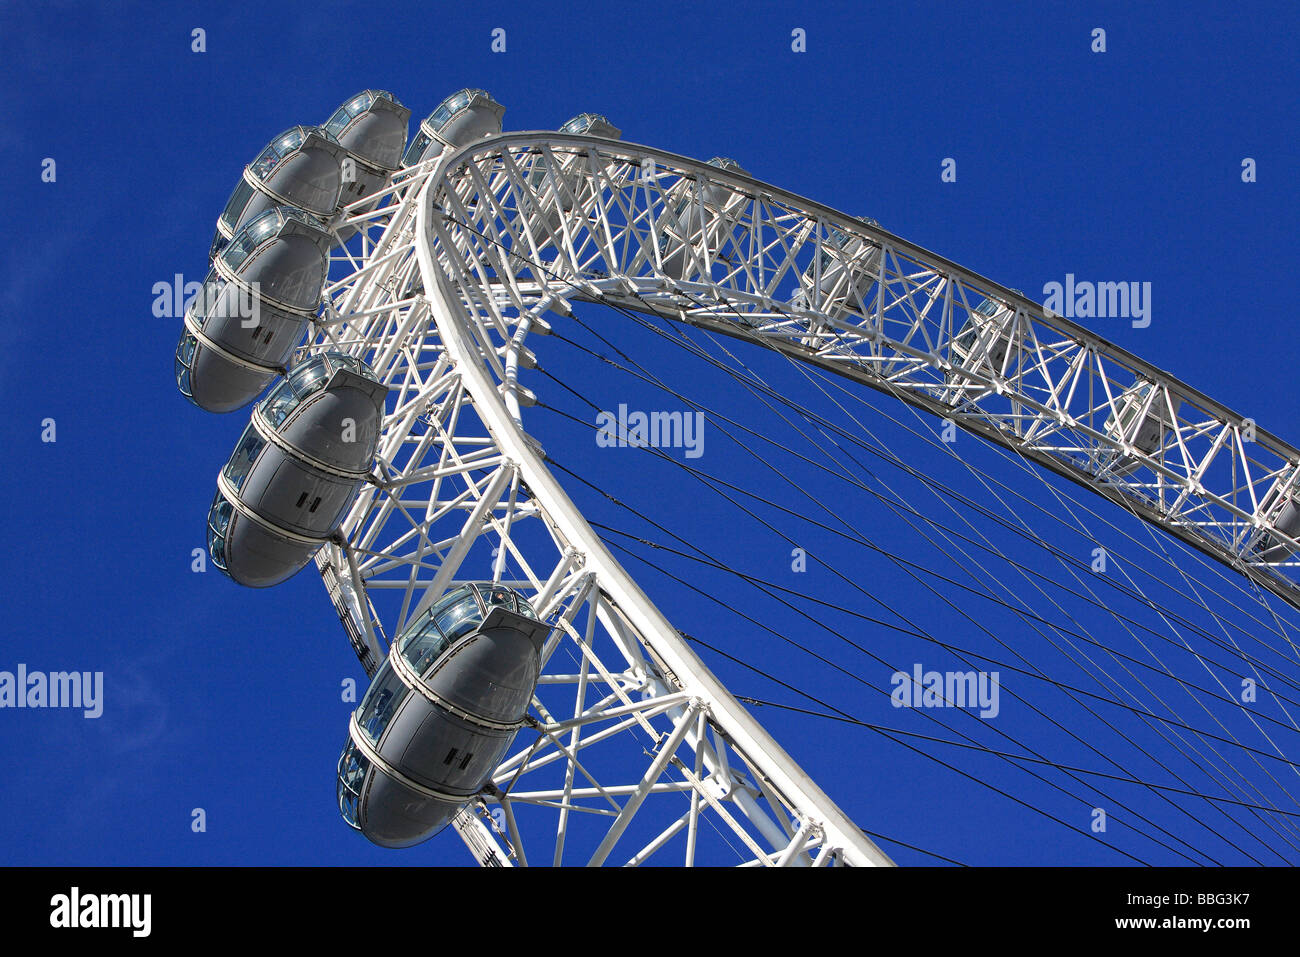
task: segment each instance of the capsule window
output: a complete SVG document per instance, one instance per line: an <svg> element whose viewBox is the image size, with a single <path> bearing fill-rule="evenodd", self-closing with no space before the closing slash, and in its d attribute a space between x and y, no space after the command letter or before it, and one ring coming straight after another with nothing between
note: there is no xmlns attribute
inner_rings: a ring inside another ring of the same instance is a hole
<svg viewBox="0 0 1300 957"><path fill-rule="evenodd" d="M303 400L325 386L329 377L329 369L323 357L318 357L301 364L289 375L288 379L278 385L263 402L260 408L264 418L273 428L277 428L297 407Z"/></svg>
<svg viewBox="0 0 1300 957"><path fill-rule="evenodd" d="M480 593L489 611L493 607L500 606L512 611L516 610L514 591L503 586L487 586L480 588Z"/></svg>
<svg viewBox="0 0 1300 957"><path fill-rule="evenodd" d="M258 216L245 226L235 235L230 244L222 253L221 258L232 270L237 270L254 250L274 235L280 227L282 219L278 209L271 209Z"/></svg>
<svg viewBox="0 0 1300 957"><path fill-rule="evenodd" d="M482 621L482 615L476 597L472 593L464 596L462 600L444 610L436 619L437 625L449 642L454 641L475 630Z"/></svg>
<svg viewBox="0 0 1300 957"><path fill-rule="evenodd" d="M279 159L274 149L268 145L251 165L250 172L259 179L264 179L274 168Z"/></svg>
<svg viewBox="0 0 1300 957"><path fill-rule="evenodd" d="M340 135L352 119L344 108L339 108L327 123L324 128L336 137Z"/></svg>
<svg viewBox="0 0 1300 957"><path fill-rule="evenodd" d="M184 365L178 357L175 368L178 387L181 392L186 398L193 399L193 393L191 381L191 372L190 368Z"/></svg>
<svg viewBox="0 0 1300 957"><path fill-rule="evenodd" d="M309 513L315 513L322 500L321 496L317 496L313 501L313 502L309 509Z"/></svg>
<svg viewBox="0 0 1300 957"><path fill-rule="evenodd" d="M418 161L431 140L431 136L422 130L412 142L405 156L404 161L405 165L410 165Z"/></svg>
<svg viewBox="0 0 1300 957"><path fill-rule="evenodd" d="M180 362L186 365L191 365L197 343L196 338L188 330L182 334L177 358Z"/></svg>
<svg viewBox="0 0 1300 957"><path fill-rule="evenodd" d="M451 748L444 760L444 765L451 765L458 753L458 748Z"/></svg>
<svg viewBox="0 0 1300 957"><path fill-rule="evenodd" d="M264 440L255 432L251 421L225 468L223 473L237 491L240 488L265 444Z"/></svg>
<svg viewBox="0 0 1300 957"><path fill-rule="evenodd" d="M473 753L466 753L460 762L459 767L460 770L465 770L473 757Z"/></svg>
<svg viewBox="0 0 1300 957"><path fill-rule="evenodd" d="M270 395L261 408L261 412L266 421L274 428L280 425L298 403L299 399L285 383L281 383Z"/></svg>
<svg viewBox="0 0 1300 957"><path fill-rule="evenodd" d="M207 545L215 565L222 571L227 571L225 551L225 537L233 512L233 507L218 490L215 496L208 517Z"/></svg>
<svg viewBox="0 0 1300 957"><path fill-rule="evenodd" d="M223 289L226 284L214 271L209 271L200 293L193 298L188 305L188 312L200 329L204 328L209 317L216 314L214 308L220 299Z"/></svg>
<svg viewBox="0 0 1300 957"><path fill-rule="evenodd" d="M371 102L371 97L367 92L357 96L337 109L325 126L325 130L336 137L347 127L351 120L365 112Z"/></svg>
<svg viewBox="0 0 1300 957"><path fill-rule="evenodd" d="M348 744L341 756L338 767L337 792L340 811L349 826L359 829L357 815L360 793L366 773L369 769L369 761L357 748L354 742L349 739Z"/></svg>
<svg viewBox="0 0 1300 957"><path fill-rule="evenodd" d="M431 614L426 612L417 623L402 639L400 645L400 651L415 673L423 675L447 647L448 641L439 629Z"/></svg>
<svg viewBox="0 0 1300 957"><path fill-rule="evenodd" d="M305 490L300 496L296 503L295 507L301 508L306 501L308 494Z"/></svg>
<svg viewBox="0 0 1300 957"><path fill-rule="evenodd" d="M220 218L220 222L226 225L227 229L232 231L253 193L253 187L241 176ZM226 241L222 236L221 247L225 247Z"/></svg>
<svg viewBox="0 0 1300 957"><path fill-rule="evenodd" d="M209 527L207 541L209 553L215 565L222 571L227 571L227 567L225 551L225 541L223 536L216 533L214 529Z"/></svg>
<svg viewBox="0 0 1300 957"><path fill-rule="evenodd" d="M432 116L430 123L436 130L440 131L453 114L452 108L448 105L444 104L437 109Z"/></svg>
<svg viewBox="0 0 1300 957"><path fill-rule="evenodd" d="M388 723L399 708L409 691L407 687L393 669L390 662L386 662L377 673L373 683L363 699L357 721L358 725L373 743L378 743Z"/></svg>

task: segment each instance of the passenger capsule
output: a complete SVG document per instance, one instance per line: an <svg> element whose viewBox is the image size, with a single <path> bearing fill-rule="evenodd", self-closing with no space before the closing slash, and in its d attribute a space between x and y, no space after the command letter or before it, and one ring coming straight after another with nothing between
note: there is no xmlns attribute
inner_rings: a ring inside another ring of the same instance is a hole
<svg viewBox="0 0 1300 957"><path fill-rule="evenodd" d="M1253 549L1253 556L1258 560L1273 563L1285 561L1295 549L1272 531L1267 531L1259 537ZM1295 498L1288 497L1280 512L1272 523L1273 529L1295 539L1300 540L1300 509ZM1260 514L1267 514L1271 509L1267 503L1260 508Z"/></svg>
<svg viewBox="0 0 1300 957"><path fill-rule="evenodd" d="M385 389L365 363L340 353L322 353L302 362L254 409L249 424L218 479L218 490L209 514L208 545L214 564L235 581L255 588L279 584L300 570L337 529L362 483L370 473L382 423Z"/></svg>
<svg viewBox="0 0 1300 957"><path fill-rule="evenodd" d="M1168 432L1175 424L1170 415L1170 408L1165 401L1166 391L1148 380L1140 380L1116 399L1117 413L1109 416L1105 424L1105 431L1113 440L1126 443L1146 454L1153 455L1164 446ZM1127 476L1136 470L1140 463L1131 456L1118 452L1105 463L1105 470L1116 476ZM1171 394L1173 416L1177 415L1182 400Z"/></svg>
<svg viewBox="0 0 1300 957"><path fill-rule="evenodd" d="M563 211L570 211L576 203L580 206L586 203L594 192L590 178L580 171L569 172L573 163L584 162L582 158L570 153L558 153L554 156L558 169L552 169L550 160L544 155L537 158L529 175L529 182L542 201L549 204L553 195L555 204ZM564 123L558 132L579 135L587 135L617 140L621 137L621 130L611 124L602 114L582 113ZM549 233L544 230L538 240L549 239L551 234L559 234L560 212L552 212L545 218Z"/></svg>
<svg viewBox="0 0 1300 957"><path fill-rule="evenodd" d="M479 139L501 133L505 107L493 100L488 91L466 88L448 97L423 121L405 156L403 165L411 166L437 155L445 147L458 148Z"/></svg>
<svg viewBox="0 0 1300 957"><path fill-rule="evenodd" d="M792 306L796 309L814 307L838 321L852 314L865 315L870 292L879 275L883 247L830 226L823 240L823 246L803 273L801 286L792 298ZM874 219L856 216L859 221L872 226L879 225Z"/></svg>
<svg viewBox="0 0 1300 957"><path fill-rule="evenodd" d="M525 599L511 588L486 582L466 584L449 592L413 622L393 645L350 723L348 739L338 765L337 792L339 808L346 823L377 845L394 848L412 846L435 835L486 786L524 720L539 677L541 649L548 630Z"/></svg>
<svg viewBox="0 0 1300 957"><path fill-rule="evenodd" d="M317 220L292 207L277 206L250 220L214 260L201 290L186 310L174 368L181 393L207 412L227 412L250 403L284 367L319 306L328 269L328 252L332 239Z"/></svg>
<svg viewBox="0 0 1300 957"><path fill-rule="evenodd" d="M984 373L1001 375L1011 339L1012 329L1009 324L1013 311L1009 305L994 299L987 298L974 309L961 331L951 343L951 356L953 361L965 367L981 369ZM948 383L971 382L970 378L954 372L945 376ZM1011 290L1022 295L1021 290Z"/></svg>
<svg viewBox="0 0 1300 957"><path fill-rule="evenodd" d="M363 203L364 199L386 188L393 172L400 168L406 143L410 111L389 92L380 90L365 90L343 103L325 124L324 130L335 138L353 162L344 161L339 208L347 207L350 214L358 215L371 211L377 201ZM342 227L338 233L339 242L344 242L357 232L354 227Z"/></svg>
<svg viewBox="0 0 1300 957"><path fill-rule="evenodd" d="M347 154L331 134L317 127L295 126L277 136L245 170L217 223L217 228L208 258L215 258L243 224L267 209L277 205L292 205L326 222L333 215L339 204L342 174L341 162Z"/></svg>
<svg viewBox="0 0 1300 957"><path fill-rule="evenodd" d="M584 112L570 119L560 127L559 132L565 134L586 135L616 140L621 139L621 130L613 126L603 114Z"/></svg>
<svg viewBox="0 0 1300 957"><path fill-rule="evenodd" d="M701 228L701 200L707 217L706 228L706 245L714 254L727 239L729 231L724 215L734 215L747 200L744 195L720 186L703 184L697 200L694 180L683 178L669 188L667 200L670 207L665 211L663 231L658 242L664 275L683 280L695 270L689 254L690 245ZM734 159L714 156L708 165L730 172L749 175Z"/></svg>

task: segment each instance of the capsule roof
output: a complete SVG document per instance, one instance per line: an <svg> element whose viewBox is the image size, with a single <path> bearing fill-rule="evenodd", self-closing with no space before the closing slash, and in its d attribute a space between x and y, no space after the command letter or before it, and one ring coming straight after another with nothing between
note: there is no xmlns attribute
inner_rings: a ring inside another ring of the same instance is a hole
<svg viewBox="0 0 1300 957"><path fill-rule="evenodd" d="M378 378L370 366L360 359L338 352L324 352L311 357L297 364L285 379L281 382L263 399L258 408L267 422L276 429L305 399L324 388L335 371L344 369L378 383Z"/></svg>
<svg viewBox="0 0 1300 957"><path fill-rule="evenodd" d="M745 169L735 160L727 157L718 156L709 160L707 164L726 171L739 173L745 175L749 175L749 172Z"/></svg>
<svg viewBox="0 0 1300 957"><path fill-rule="evenodd" d="M287 201L319 216L329 216L337 204L341 180L339 161L345 151L332 134L318 127L294 126L275 137L244 170L218 220L216 233L209 251L209 260L220 253L247 212L260 211L267 206ZM290 173L285 166L294 156L310 150L318 154L302 165L296 164ZM285 181L270 185L282 169L286 169ZM253 181L263 185L262 191L252 185ZM318 155L322 151L331 155L325 157Z"/></svg>
<svg viewBox="0 0 1300 957"><path fill-rule="evenodd" d="M257 179L266 180L279 164L304 147L310 136L315 135L329 142L337 145L338 141L334 134L321 127L300 125L292 127L275 137L249 166L249 170Z"/></svg>
<svg viewBox="0 0 1300 957"><path fill-rule="evenodd" d="M423 121L422 126L426 125L434 132L439 132L458 114L469 107L477 100L489 109L497 108L503 116L504 107L493 99L492 95L485 90L474 88L465 88L449 96Z"/></svg>
<svg viewBox="0 0 1300 957"><path fill-rule="evenodd" d="M337 138L338 142L364 162L375 164L385 170L395 170L400 164L405 146L410 111L389 91L367 89L341 104L324 126L325 131Z"/></svg>
<svg viewBox="0 0 1300 957"><path fill-rule="evenodd" d="M229 244L220 254L220 260L233 271L238 269L243 262L259 245L280 234L287 223L299 224L314 239L324 243L324 248L328 250L330 238L321 221L296 207L286 206L277 206L262 212L245 223L234 236Z"/></svg>
<svg viewBox="0 0 1300 957"><path fill-rule="evenodd" d="M577 115L566 122L560 127L559 132L569 134L584 134L613 139L621 139L621 130L616 127L602 114L585 112Z"/></svg>
<svg viewBox="0 0 1300 957"><path fill-rule="evenodd" d="M430 150L430 145L435 139L458 146L498 132L506 108L496 101L486 90L466 87L446 98L420 125L420 130L414 138L403 159L403 163L408 166L420 162Z"/></svg>

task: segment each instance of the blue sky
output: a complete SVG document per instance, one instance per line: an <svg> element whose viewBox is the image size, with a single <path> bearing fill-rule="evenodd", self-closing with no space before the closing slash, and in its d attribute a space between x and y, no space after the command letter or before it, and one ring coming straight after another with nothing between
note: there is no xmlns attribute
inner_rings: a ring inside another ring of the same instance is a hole
<svg viewBox="0 0 1300 957"><path fill-rule="evenodd" d="M0 711L0 860L20 864L463 864L468 858L450 832L411 852L381 852L346 830L334 805L333 772L347 723L339 682L362 675L313 572L259 592L189 568L219 470L247 416L209 417L181 400L171 377L179 320L152 316L154 283L202 279L214 222L242 168L274 134L296 123L322 123L346 96L370 86L394 91L420 119L461 86L483 86L506 106L505 129L552 129L582 110L605 112L628 139L696 157L734 156L757 178L858 215L1032 297L1064 276L1152 283L1152 325L1092 319L1098 332L1295 443L1299 439L1290 271L1297 254L1297 17L1294 4L754 4L743 13L696 5L488 5L269 3L250 7L51 4L4 8L0 20L7 120L0 132L7 204L23 221L8 231L0 264L0 379L9 467L0 560L9 624L0 643L0 669L103 671L104 716L90 721L71 711ZM765 707L756 711L768 729L865 828L970 863L1128 863L1124 856L873 733ZM753 598L773 628L833 654L877 689L837 674L648 570L642 582L678 626L874 722L900 723L879 692L890 674L794 615ZM699 494L666 493L634 455L597 450L588 432L540 409L531 422L556 459L754 574L789 580L789 547ZM869 602L825 568L829 564L963 646L1002 655L891 564L833 540L798 588L866 610ZM693 384L700 402L763 422L750 397L620 316L591 307L579 315L664 378ZM667 408L666 399L555 341L538 346L542 364L605 407ZM1080 806L989 757L932 748L933 753L1086 830ZM936 559L872 499L821 486L859 524L923 564ZM1218 860L1250 863L1165 802L1116 784L1116 793ZM840 619L831 625L902 666L953 667L887 631ZM1008 729L1067 763L1099 768L1101 757L1025 711ZM870 427L915 467L962 481L959 469L880 416ZM1053 657L1020 621L983 608L989 630L1049 668ZM723 658L705 657L736 693L806 705ZM745 477L757 470L745 453L711 430L702 468ZM969 458L1033 496L1044 486L968 438ZM1151 863L1184 863L1175 853L1112 831L1113 842ZM626 524L605 502L566 481L589 515ZM750 601L732 576L699 572L699 584ZM797 390L799 374L764 355L752 364ZM873 396L867 401L914 429L924 425L909 410ZM926 494L883 466L879 474L920 504ZM1069 708L1044 690L1040 707L1072 723ZM507 29L507 53L489 52L494 27ZM942 158L957 159L957 182L940 182ZM1241 182L1242 158L1257 160L1258 182ZM791 52L792 29L807 30L807 53ZM1106 53L1089 51L1093 28L1106 29ZM190 52L193 28L205 29L207 52ZM1270 779L1246 760L1236 762L1266 790ZM886 843L900 863L931 859ZM191 832L191 809L202 807L208 831ZM56 420L57 442L40 441L44 419ZM603 345L575 326L567 334L603 352ZM56 181L42 182L43 159L56 160ZM1141 764L1108 738L1106 754ZM1092 609L1091 630L1114 627ZM1078 535L1060 547L1086 556ZM676 469L661 479L692 487Z"/></svg>

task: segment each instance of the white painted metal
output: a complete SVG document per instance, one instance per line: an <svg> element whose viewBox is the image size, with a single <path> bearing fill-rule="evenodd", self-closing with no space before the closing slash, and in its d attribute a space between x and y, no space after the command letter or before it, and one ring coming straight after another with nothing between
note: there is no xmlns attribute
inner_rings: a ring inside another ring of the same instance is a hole
<svg viewBox="0 0 1300 957"><path fill-rule="evenodd" d="M368 361L391 391L374 477L317 563L350 639L369 672L412 616L460 580L490 577L526 591L552 629L533 717L476 810L463 812L455 824L480 863L527 860L697 862L699 840L717 833L756 865L890 862L737 703L605 548L545 465L540 444L523 429L531 395L520 381L533 362L526 341L580 299L662 314L755 342L896 396L1007 447L1120 503L1298 605L1293 540L1277 520L1292 505L1300 454L1237 414L1071 322L1050 316L1025 298L876 227L740 174L635 144L549 132L492 137L398 173L376 208L345 220L360 231L360 254L342 250L310 350L343 349ZM600 826L579 850L578 818ZM680 214L684 195L697 205L690 216ZM956 342L969 322L979 333Z"/></svg>

